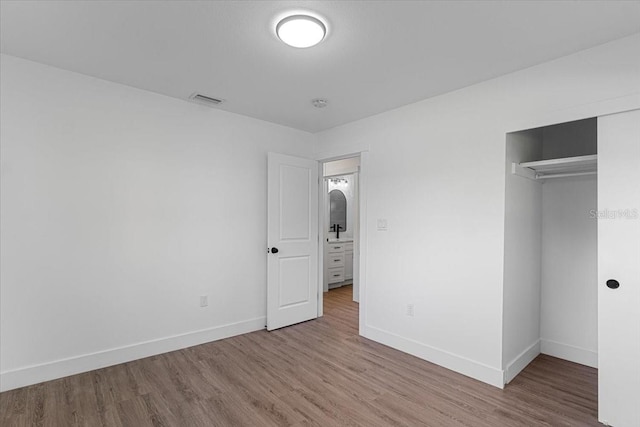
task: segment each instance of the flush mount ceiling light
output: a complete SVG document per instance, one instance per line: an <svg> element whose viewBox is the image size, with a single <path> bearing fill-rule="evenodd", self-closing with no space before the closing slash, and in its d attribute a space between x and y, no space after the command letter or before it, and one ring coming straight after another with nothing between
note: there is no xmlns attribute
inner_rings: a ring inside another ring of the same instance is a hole
<svg viewBox="0 0 640 427"><path fill-rule="evenodd" d="M276 27L276 33L283 42L293 47L300 48L307 48L315 45L322 41L326 34L326 26L317 18L307 15L298 14L287 17L279 21Z"/></svg>
<svg viewBox="0 0 640 427"><path fill-rule="evenodd" d="M326 99L316 98L311 101L312 105L317 108L323 108L327 106L328 102Z"/></svg>

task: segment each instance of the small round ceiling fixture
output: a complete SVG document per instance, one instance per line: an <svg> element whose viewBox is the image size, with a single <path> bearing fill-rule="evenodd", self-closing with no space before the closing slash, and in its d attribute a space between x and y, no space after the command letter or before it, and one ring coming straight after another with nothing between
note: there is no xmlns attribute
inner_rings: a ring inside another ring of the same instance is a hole
<svg viewBox="0 0 640 427"><path fill-rule="evenodd" d="M311 102L314 107L319 108L323 108L327 106L328 102L326 99L316 98L318 99L313 99Z"/></svg>
<svg viewBox="0 0 640 427"><path fill-rule="evenodd" d="M326 27L322 21L314 17L307 15L298 14L287 17L279 21L276 27L276 33L283 42L293 47L300 48L307 48L315 45L321 42L326 35Z"/></svg>

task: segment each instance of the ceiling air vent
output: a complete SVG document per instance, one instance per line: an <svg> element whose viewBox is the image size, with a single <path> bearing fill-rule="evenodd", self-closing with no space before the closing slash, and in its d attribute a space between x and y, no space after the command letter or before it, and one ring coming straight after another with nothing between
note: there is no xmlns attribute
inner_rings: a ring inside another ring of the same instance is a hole
<svg viewBox="0 0 640 427"><path fill-rule="evenodd" d="M197 93L193 93L189 98L194 101L203 104L211 106L216 106L222 103L223 103L224 100L211 97Z"/></svg>

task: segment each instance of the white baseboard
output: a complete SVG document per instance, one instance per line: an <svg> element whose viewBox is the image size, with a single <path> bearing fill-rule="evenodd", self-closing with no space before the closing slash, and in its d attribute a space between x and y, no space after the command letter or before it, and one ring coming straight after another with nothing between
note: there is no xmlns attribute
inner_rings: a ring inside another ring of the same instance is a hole
<svg viewBox="0 0 640 427"><path fill-rule="evenodd" d="M265 329L266 317L261 317L243 321L154 340L139 343L131 345L54 361L42 364L30 366L0 373L0 391L5 391L21 387L106 367L184 348L263 329Z"/></svg>
<svg viewBox="0 0 640 427"><path fill-rule="evenodd" d="M598 353L595 351L569 345L550 340L542 339L541 342L541 353L580 364L595 368L598 368Z"/></svg>
<svg viewBox="0 0 640 427"><path fill-rule="evenodd" d="M528 347L508 364L504 372L504 379L505 385L509 383L530 363L541 353L541 340L537 340Z"/></svg>
<svg viewBox="0 0 640 427"><path fill-rule="evenodd" d="M363 329L363 336L367 338L399 350L436 364L459 373L494 386L500 388L504 388L503 374L502 370L475 361L437 348L432 347L416 341L402 337L393 333L367 325Z"/></svg>

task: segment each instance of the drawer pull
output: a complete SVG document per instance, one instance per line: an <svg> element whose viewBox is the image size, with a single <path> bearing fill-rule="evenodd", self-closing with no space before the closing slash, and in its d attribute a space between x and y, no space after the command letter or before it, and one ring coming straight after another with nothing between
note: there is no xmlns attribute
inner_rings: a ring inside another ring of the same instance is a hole
<svg viewBox="0 0 640 427"><path fill-rule="evenodd" d="M339 274L334 274L333 277L338 277L341 275Z"/></svg>
<svg viewBox="0 0 640 427"><path fill-rule="evenodd" d="M340 260L338 259L334 259L334 262L340 262Z"/></svg>

